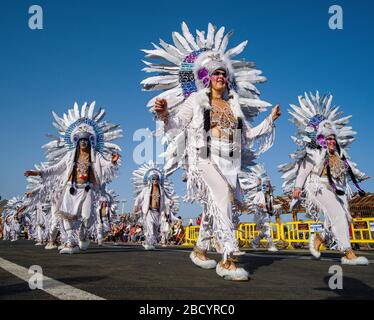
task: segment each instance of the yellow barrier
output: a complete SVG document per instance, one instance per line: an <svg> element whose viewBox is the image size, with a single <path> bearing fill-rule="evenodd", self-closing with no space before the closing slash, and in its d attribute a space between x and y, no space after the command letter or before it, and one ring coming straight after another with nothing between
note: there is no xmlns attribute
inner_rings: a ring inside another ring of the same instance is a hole
<svg viewBox="0 0 374 320"><path fill-rule="evenodd" d="M237 231L236 232L236 236L243 246L244 247L249 247L251 241L253 240L260 234L261 230L257 230L256 228L256 224L254 223L244 223L240 224ZM274 242L281 240L280 224L272 223L270 224L271 230L271 234ZM261 242L267 242L267 240L262 238Z"/></svg>
<svg viewBox="0 0 374 320"><path fill-rule="evenodd" d="M193 246L196 244L198 237L200 227L198 226L190 226L185 229L185 236L184 241L182 245L185 246Z"/></svg>
<svg viewBox="0 0 374 320"><path fill-rule="evenodd" d="M281 233L281 239L289 244L288 245L287 249L293 249L292 243L297 243L304 244L309 242L309 238L311 233L311 225L318 225L323 226L322 222L317 223L313 221L304 221L302 222L298 221L296 222L287 222L282 224Z"/></svg>
<svg viewBox="0 0 374 320"><path fill-rule="evenodd" d="M374 218L364 218L360 219L354 219L353 223L351 225L351 243L363 244L374 243Z"/></svg>
<svg viewBox="0 0 374 320"><path fill-rule="evenodd" d="M323 222L305 221L298 221L296 222L286 222L281 224L273 223L270 224L272 237L274 242L283 241L289 244L288 245L287 249L293 249L293 244L297 243L302 244L308 244L311 232L319 232L318 228L323 229ZM351 243L364 244L374 243L374 218L367 218L363 219L354 219L354 222L350 226L352 231L351 238ZM243 247L249 247L251 241L259 234L261 230L256 230L256 226L255 223L241 223L236 231L236 237L241 243ZM184 246L192 246L196 244L198 237L200 226L191 226L186 228L185 235ZM263 239L260 241L266 243L267 239Z"/></svg>

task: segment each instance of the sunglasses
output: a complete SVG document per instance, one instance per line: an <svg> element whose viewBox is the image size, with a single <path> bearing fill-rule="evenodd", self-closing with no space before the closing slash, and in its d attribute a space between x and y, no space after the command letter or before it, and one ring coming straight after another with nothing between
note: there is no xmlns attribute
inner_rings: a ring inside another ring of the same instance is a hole
<svg viewBox="0 0 374 320"><path fill-rule="evenodd" d="M216 71L211 75L216 76L221 76L226 77L226 72L222 71Z"/></svg>

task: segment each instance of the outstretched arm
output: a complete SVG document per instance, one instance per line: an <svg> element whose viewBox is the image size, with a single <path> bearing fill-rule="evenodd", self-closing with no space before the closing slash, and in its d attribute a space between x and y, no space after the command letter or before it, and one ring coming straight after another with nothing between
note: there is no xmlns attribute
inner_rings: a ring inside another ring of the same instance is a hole
<svg viewBox="0 0 374 320"><path fill-rule="evenodd" d="M61 175L66 169L66 165L65 156L56 164L49 167L45 169L43 169L39 171L27 171L23 174L27 177L34 176L40 176L44 179L54 175Z"/></svg>
<svg viewBox="0 0 374 320"><path fill-rule="evenodd" d="M165 131L184 128L191 120L193 116L193 96L191 96L178 108L178 112L172 116L169 113L166 99L156 99L154 109L157 115L158 119L163 121L164 125Z"/></svg>
<svg viewBox="0 0 374 320"><path fill-rule="evenodd" d="M246 137L250 140L252 140L266 134L271 133L272 130L274 130L274 122L278 119L281 114L280 107L278 103L272 110L271 114L269 116L264 119L264 121L257 126L253 128L252 128L246 133Z"/></svg>

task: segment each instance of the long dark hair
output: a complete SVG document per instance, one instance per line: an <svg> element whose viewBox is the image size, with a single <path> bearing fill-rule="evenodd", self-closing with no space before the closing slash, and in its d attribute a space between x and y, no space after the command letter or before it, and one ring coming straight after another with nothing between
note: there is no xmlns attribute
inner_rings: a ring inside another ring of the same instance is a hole
<svg viewBox="0 0 374 320"><path fill-rule="evenodd" d="M356 176L355 176L351 167L349 163L344 154L342 154L341 149L338 143L335 138L336 144L336 150L340 158L344 163L346 169L348 173L350 178L357 189L360 196L362 197L366 195L365 191L362 190L359 185ZM335 183L334 182L331 174L331 170L329 162L329 153L327 150L327 157L326 155L325 165L327 173L328 180L330 185L336 194L341 196L345 194L345 192L337 188Z"/></svg>
<svg viewBox="0 0 374 320"><path fill-rule="evenodd" d="M77 145L75 151L74 162L72 174L72 185L70 189L70 194L73 195L76 193L77 177L77 164L80 154L80 141L84 139L80 139L79 141L78 139ZM90 189L90 184L89 186L90 181L91 171L91 144L89 140L85 139L87 141L89 150L89 157L88 172L86 185L85 190L87 193Z"/></svg>

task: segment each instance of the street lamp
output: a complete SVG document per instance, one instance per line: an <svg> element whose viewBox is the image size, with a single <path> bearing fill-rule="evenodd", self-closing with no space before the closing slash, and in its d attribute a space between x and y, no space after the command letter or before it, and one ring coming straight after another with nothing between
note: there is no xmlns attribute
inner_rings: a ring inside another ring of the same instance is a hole
<svg viewBox="0 0 374 320"><path fill-rule="evenodd" d="M124 206L126 202L127 204L127 200L125 199L124 199L120 201L122 204L121 214L125 213L124 212Z"/></svg>

